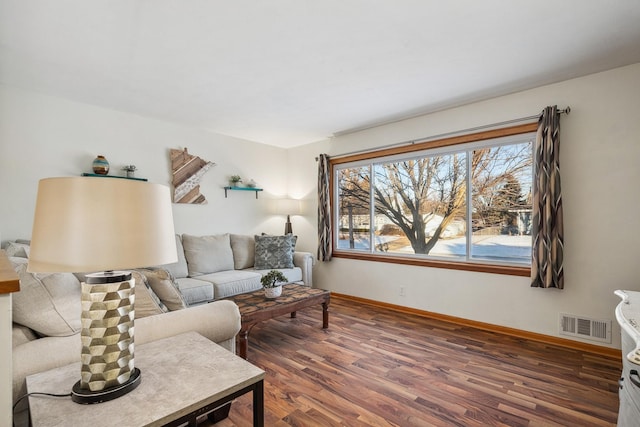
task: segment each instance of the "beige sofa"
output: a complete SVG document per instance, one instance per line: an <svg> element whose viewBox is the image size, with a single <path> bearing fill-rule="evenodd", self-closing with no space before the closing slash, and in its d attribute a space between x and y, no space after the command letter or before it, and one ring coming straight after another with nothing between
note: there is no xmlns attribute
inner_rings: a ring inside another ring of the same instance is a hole
<svg viewBox="0 0 640 427"><path fill-rule="evenodd" d="M295 241L293 236L251 236L224 234L212 236L176 236L179 262L171 265L135 270L132 275L136 281L135 294L135 341L137 345L189 331L195 331L235 353L235 337L240 329L240 314L235 304L222 298L259 289L261 275L273 268L282 271L290 281L311 286L312 254L294 251ZM26 376L78 361L80 354L80 282L82 274L61 273L49 274L34 274L26 272L29 252L28 241L8 242L5 249L20 278L21 291L12 295L13 325L12 345L13 351L13 393L14 401L26 393ZM24 400L18 406L14 415L17 425L27 425L27 406Z"/></svg>
<svg viewBox="0 0 640 427"><path fill-rule="evenodd" d="M226 233L217 235L197 236L186 234L175 237L178 253L178 263L162 266L171 273L187 304L192 305L228 297L256 290L261 288L260 277L273 269L281 271L290 282L312 286L312 270L314 259L312 253L295 251L296 237L292 235L278 236L265 235L255 236Z"/></svg>

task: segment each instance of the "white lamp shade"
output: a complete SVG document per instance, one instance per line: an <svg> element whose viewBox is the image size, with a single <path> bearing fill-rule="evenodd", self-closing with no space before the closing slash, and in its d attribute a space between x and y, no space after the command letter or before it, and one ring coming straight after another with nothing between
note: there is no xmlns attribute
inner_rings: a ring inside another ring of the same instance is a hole
<svg viewBox="0 0 640 427"><path fill-rule="evenodd" d="M100 177L45 178L39 182L28 269L32 272L88 272L146 267L177 262L177 257L170 192L167 186L134 180Z"/></svg>
<svg viewBox="0 0 640 427"><path fill-rule="evenodd" d="M275 213L281 215L301 215L301 204L300 200L292 199L277 199L275 205Z"/></svg>

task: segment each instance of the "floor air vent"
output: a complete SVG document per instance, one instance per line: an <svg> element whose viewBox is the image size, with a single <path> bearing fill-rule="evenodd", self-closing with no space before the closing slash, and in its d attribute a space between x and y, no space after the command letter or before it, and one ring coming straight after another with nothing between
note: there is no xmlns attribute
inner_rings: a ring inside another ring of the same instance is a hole
<svg viewBox="0 0 640 427"><path fill-rule="evenodd" d="M584 338L589 340L608 343L611 343L611 334L612 322L609 320L597 320L575 316L574 315L560 313L560 335L565 335Z"/></svg>

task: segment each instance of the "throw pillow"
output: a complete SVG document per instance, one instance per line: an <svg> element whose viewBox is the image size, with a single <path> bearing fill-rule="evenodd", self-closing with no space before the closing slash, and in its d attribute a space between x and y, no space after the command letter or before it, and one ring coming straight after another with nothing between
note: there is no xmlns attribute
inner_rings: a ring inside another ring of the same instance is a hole
<svg viewBox="0 0 640 427"><path fill-rule="evenodd" d="M180 235L176 235L176 244L178 261L176 263L164 265L160 267L167 270L171 273L174 278L184 278L188 276L188 268Z"/></svg>
<svg viewBox="0 0 640 427"><path fill-rule="evenodd" d="M137 271L132 271L132 276L135 280L135 302L134 306L135 312L135 318L140 318L163 313L168 312L167 308L153 291L150 286L145 276L141 273Z"/></svg>
<svg viewBox="0 0 640 427"><path fill-rule="evenodd" d="M149 285L153 291L167 308L171 311L187 308L187 304L174 279L167 270L160 268L147 268L145 269L137 269L140 273L144 275Z"/></svg>
<svg viewBox="0 0 640 427"><path fill-rule="evenodd" d="M27 258L29 257L30 245L25 243L15 242L11 241L7 243L5 250L7 257L16 257Z"/></svg>
<svg viewBox="0 0 640 427"><path fill-rule="evenodd" d="M255 235L255 261L254 268L257 270L286 268L294 268L293 255L295 251L295 245L298 237L288 234L283 236L271 236L265 235L259 236Z"/></svg>
<svg viewBox="0 0 640 427"><path fill-rule="evenodd" d="M234 263L234 268L237 270L245 269L254 266L255 254L255 242L253 237L248 235L244 235L230 234L230 240L233 253Z"/></svg>
<svg viewBox="0 0 640 427"><path fill-rule="evenodd" d="M234 270L234 261L230 241L230 235L228 233L221 235L199 236L195 236L183 234L182 240L190 278L221 271L230 270Z"/></svg>
<svg viewBox="0 0 640 427"><path fill-rule="evenodd" d="M12 301L13 321L29 328L43 336L66 336L75 334L81 330L81 289L79 280L71 273L51 273L43 274L27 272L27 263L15 262L16 257L11 260L20 280L21 287L20 291L12 294Z"/></svg>

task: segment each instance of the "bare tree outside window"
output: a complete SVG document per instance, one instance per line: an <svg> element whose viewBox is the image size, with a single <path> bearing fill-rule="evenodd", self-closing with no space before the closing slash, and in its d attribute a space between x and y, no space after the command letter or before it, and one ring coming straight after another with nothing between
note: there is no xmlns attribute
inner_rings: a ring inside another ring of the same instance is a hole
<svg viewBox="0 0 640 427"><path fill-rule="evenodd" d="M388 162L377 159L369 165L350 168L346 167L337 169L338 197L338 218L340 225L338 248L405 254L425 255L465 260L474 258L512 262L530 262L531 241L530 232L532 165L532 144L528 141L509 145L497 145L445 154L431 155L426 153L418 157Z"/></svg>

